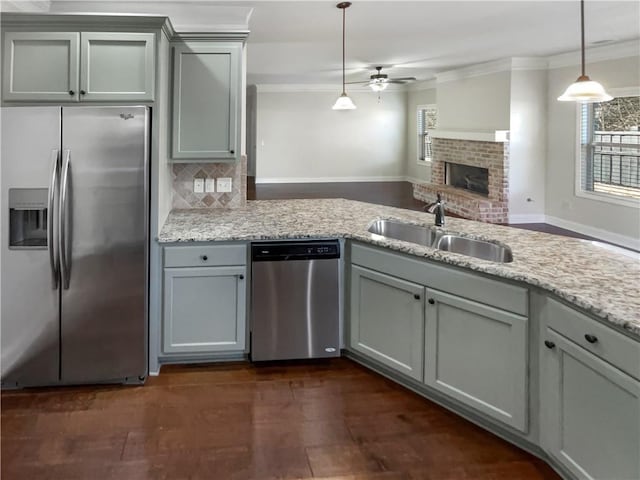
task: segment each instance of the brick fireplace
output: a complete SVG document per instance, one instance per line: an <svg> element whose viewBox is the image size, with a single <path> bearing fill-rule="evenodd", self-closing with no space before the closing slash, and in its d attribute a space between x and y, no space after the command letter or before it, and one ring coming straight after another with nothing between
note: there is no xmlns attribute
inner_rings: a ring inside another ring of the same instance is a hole
<svg viewBox="0 0 640 480"><path fill-rule="evenodd" d="M428 203L434 202L436 198L436 193L441 192L447 210L468 219L492 223L508 223L508 188L509 144L505 142L496 142L438 138L432 138L432 158L431 183L416 183L413 187L415 198ZM447 163L475 167L488 170L488 194L484 194L447 184L446 179Z"/></svg>

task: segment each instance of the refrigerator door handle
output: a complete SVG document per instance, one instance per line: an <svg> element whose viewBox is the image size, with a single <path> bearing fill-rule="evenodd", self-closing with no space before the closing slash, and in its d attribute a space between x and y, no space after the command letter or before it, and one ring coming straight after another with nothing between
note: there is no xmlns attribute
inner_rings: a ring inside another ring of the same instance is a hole
<svg viewBox="0 0 640 480"><path fill-rule="evenodd" d="M59 245L62 288L69 289L70 281L70 268L67 248L67 232L68 228L67 224L68 210L68 181L70 162L70 150L64 150L63 156L61 180L60 181L60 195L59 218L58 230L59 234Z"/></svg>
<svg viewBox="0 0 640 480"><path fill-rule="evenodd" d="M49 188L48 203L47 226L47 239L49 254L49 258L52 276L52 289L56 290L58 288L59 274L59 257L56 252L55 223L56 218L54 214L55 210L56 190L58 187L58 181L60 164L59 157L59 150L55 149L51 153L51 179Z"/></svg>

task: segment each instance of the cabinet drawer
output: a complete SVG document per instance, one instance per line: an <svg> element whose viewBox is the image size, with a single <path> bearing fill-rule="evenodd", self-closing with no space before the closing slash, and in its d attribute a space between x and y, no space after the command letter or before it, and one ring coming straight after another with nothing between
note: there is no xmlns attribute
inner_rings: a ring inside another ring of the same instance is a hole
<svg viewBox="0 0 640 480"><path fill-rule="evenodd" d="M240 245L191 246L186 246L164 247L164 267L170 267L216 266L241 265L246 265L247 261L247 254L246 245Z"/></svg>
<svg viewBox="0 0 640 480"><path fill-rule="evenodd" d="M451 266L442 266L417 258L390 252L385 250L353 243L351 249L351 263L365 267L439 290L524 316L528 316L528 290L524 288L477 274L466 272Z"/></svg>
<svg viewBox="0 0 640 480"><path fill-rule="evenodd" d="M595 354L634 377L640 380L640 343L624 335L553 299L548 299L546 310L546 318L547 324L550 328L563 335L587 350Z"/></svg>

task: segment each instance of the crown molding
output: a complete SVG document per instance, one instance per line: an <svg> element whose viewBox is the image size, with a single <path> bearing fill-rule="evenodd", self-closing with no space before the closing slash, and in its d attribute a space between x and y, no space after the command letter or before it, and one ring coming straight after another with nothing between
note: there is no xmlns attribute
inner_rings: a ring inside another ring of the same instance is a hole
<svg viewBox="0 0 640 480"><path fill-rule="evenodd" d="M174 32L171 41L192 41L196 40L213 41L239 41L237 40L245 41L249 34L249 30L225 30L215 31L184 31Z"/></svg>
<svg viewBox="0 0 640 480"><path fill-rule="evenodd" d="M135 14L122 14L66 13L62 14L50 13L10 12L1 12L0 17L1 28L40 28L52 30L58 30L70 28L86 30L96 28L106 29L121 28L132 28L163 29L163 31L173 33L173 28L167 16L157 15Z"/></svg>
<svg viewBox="0 0 640 480"><path fill-rule="evenodd" d="M341 84L257 84L256 86L258 93L332 93L339 95L341 91ZM372 93L377 93L370 89L367 85L357 86L352 85L347 88L347 93L357 92ZM402 85L389 85L387 89L382 94L386 92L402 92L406 90Z"/></svg>
<svg viewBox="0 0 640 480"><path fill-rule="evenodd" d="M426 80L418 81L409 84L405 87L406 91L413 92L429 90L437 88L437 83L435 78Z"/></svg>
<svg viewBox="0 0 640 480"><path fill-rule="evenodd" d="M542 70L548 68L548 60L543 57L511 57L473 65L466 66L461 68L447 71L436 74L436 83L444 83L469 78L503 72L519 71Z"/></svg>
<svg viewBox="0 0 640 480"><path fill-rule="evenodd" d="M586 64L600 61L613 60L623 58L640 56L640 38L606 45L591 47L586 49ZM573 66L581 64L581 52L578 50L555 55L548 57L548 68L551 69Z"/></svg>

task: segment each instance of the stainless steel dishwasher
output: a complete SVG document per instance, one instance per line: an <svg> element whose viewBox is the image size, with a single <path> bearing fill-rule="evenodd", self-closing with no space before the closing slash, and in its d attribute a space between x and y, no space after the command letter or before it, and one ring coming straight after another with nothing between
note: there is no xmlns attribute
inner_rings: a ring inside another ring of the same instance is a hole
<svg viewBox="0 0 640 480"><path fill-rule="evenodd" d="M333 357L340 355L339 308L339 268L340 246L337 240L323 241L252 243L251 318L252 327L251 340L251 359L256 361Z"/></svg>

